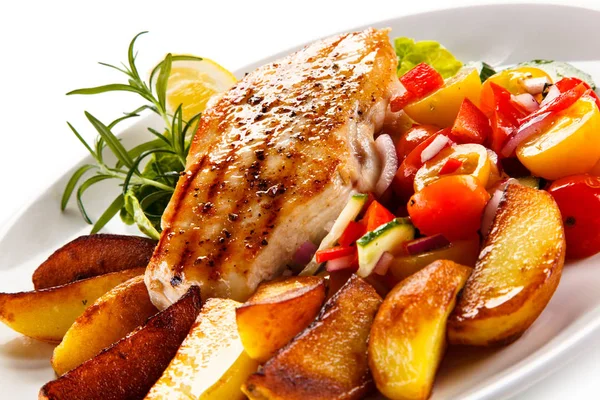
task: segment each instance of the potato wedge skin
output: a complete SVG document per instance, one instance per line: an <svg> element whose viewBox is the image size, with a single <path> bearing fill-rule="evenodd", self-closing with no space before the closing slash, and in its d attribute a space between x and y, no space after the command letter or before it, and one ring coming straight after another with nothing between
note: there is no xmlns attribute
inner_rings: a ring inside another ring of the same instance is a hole
<svg viewBox="0 0 600 400"><path fill-rule="evenodd" d="M156 241L145 237L107 234L94 234L80 237L68 243L54 252L50 257L37 268L33 275L32 280L36 290L59 286L79 280L124 270L143 267L147 265L156 245Z"/></svg>
<svg viewBox="0 0 600 400"><path fill-rule="evenodd" d="M420 400L429 398L437 369L442 358L446 347L446 322L456 302L456 297L473 269L445 260L436 261L397 284L384 300L372 325L369 342L369 365L378 390L388 398L395 400Z"/></svg>
<svg viewBox="0 0 600 400"><path fill-rule="evenodd" d="M146 320L158 312L156 308L151 302L144 282L143 275L139 275L115 287L99 298L78 317L66 333L60 344L55 348L51 362L53 368L59 376L78 366L87 360L92 358L101 351L124 337L146 322Z"/></svg>
<svg viewBox="0 0 600 400"><path fill-rule="evenodd" d="M168 308L149 319L145 325L91 359L57 379L44 385L40 391L39 399L58 400L118 400L143 398L168 365L196 319L201 307L200 289L193 285L182 298Z"/></svg>
<svg viewBox="0 0 600 400"><path fill-rule="evenodd" d="M307 327L316 317L325 299L326 291L325 279L323 277L308 276L304 277L293 277L261 284L253 296L236 310L236 318L239 335L247 354L252 358L262 363L269 359L295 336Z"/></svg>
<svg viewBox="0 0 600 400"><path fill-rule="evenodd" d="M539 316L551 298L560 280L565 257L566 246L561 214L552 197L546 192L519 185L509 185L497 212L492 228L484 244L474 271L468 280L462 295L448 322L449 343L481 346L502 345L516 340Z"/></svg>
<svg viewBox="0 0 600 400"><path fill-rule="evenodd" d="M116 272L75 282L65 285L37 291L14 293L0 293L0 320L14 330L25 335L39 340L56 343L60 342L67 331L78 317L101 296L116 286L134 277L144 274L144 268L139 268Z"/></svg>
<svg viewBox="0 0 600 400"><path fill-rule="evenodd" d="M224 399L233 400L245 398L240 388L249 375L257 371L259 364L245 353L237 331L235 310L241 303L228 299L213 298L207 300L191 329L189 334L185 339L168 367L146 396L145 400L180 399L186 399L219 400Z"/></svg>
<svg viewBox="0 0 600 400"><path fill-rule="evenodd" d="M261 371L251 376L241 388L250 399L360 399L367 393L372 384L367 362L367 345L370 328L378 308L381 303L381 298L371 286L354 274L345 285L325 304L316 320L264 365Z"/></svg>

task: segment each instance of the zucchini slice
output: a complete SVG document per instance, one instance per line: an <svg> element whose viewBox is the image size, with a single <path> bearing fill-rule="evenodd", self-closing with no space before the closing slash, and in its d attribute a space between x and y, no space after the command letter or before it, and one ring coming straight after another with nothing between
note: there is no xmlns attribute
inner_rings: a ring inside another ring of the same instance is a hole
<svg viewBox="0 0 600 400"><path fill-rule="evenodd" d="M532 176L528 176L524 177L516 178L521 185L536 189L540 189L540 179L536 177Z"/></svg>
<svg viewBox="0 0 600 400"><path fill-rule="evenodd" d="M318 250L323 250L333 247L343 233L350 222L356 219L364 207L368 198L368 194L355 194L350 199L334 223L330 231L320 243ZM320 264L316 262L316 257L313 258L302 271L299 275L302 276L306 276L313 275L318 269Z"/></svg>
<svg viewBox="0 0 600 400"><path fill-rule="evenodd" d="M386 252L394 253L394 250L405 242L414 239L415 233L415 228L407 218L397 218L381 226L373 231L366 234L357 241L358 258L359 266L357 274L362 277L366 277L370 275L382 255Z"/></svg>

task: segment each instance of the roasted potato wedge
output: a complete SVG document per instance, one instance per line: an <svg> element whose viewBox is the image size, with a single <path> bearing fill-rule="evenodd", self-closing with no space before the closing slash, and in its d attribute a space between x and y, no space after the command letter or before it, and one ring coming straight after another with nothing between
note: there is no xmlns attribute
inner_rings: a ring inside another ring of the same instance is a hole
<svg viewBox="0 0 600 400"><path fill-rule="evenodd" d="M381 301L380 297L373 288L358 276L353 275L349 280L324 306L316 320L264 365L262 369L248 379L242 389L250 399L356 399L362 398L370 388L372 383L367 364L367 344L370 328Z"/></svg>
<svg viewBox="0 0 600 400"><path fill-rule="evenodd" d="M101 296L116 286L134 277L144 274L144 268L138 268L112 273L75 282L65 285L37 291L14 293L0 293L0 320L14 330L27 336L40 340L57 343L61 341L64 335L78 317Z"/></svg>
<svg viewBox="0 0 600 400"><path fill-rule="evenodd" d="M205 303L189 334L183 342L176 355L163 374L147 395L145 399L189 399L218 400L225 399L232 400L245 398L240 388L249 375L256 372L259 364L245 353L239 337L236 322L236 308L242 304L229 299L211 298Z"/></svg>
<svg viewBox="0 0 600 400"><path fill-rule="evenodd" d="M239 336L247 354L252 358L262 363L266 361L291 340L297 334L306 328L316 317L325 299L326 292L325 281L323 277L308 276L304 277L292 277L262 284L251 298L235 311Z"/></svg>
<svg viewBox="0 0 600 400"><path fill-rule="evenodd" d="M78 317L66 333L61 343L55 348L51 363L55 371L59 376L76 367L127 335L145 323L147 319L158 312L150 300L143 275L139 275L115 287L99 298Z"/></svg>
<svg viewBox="0 0 600 400"><path fill-rule="evenodd" d="M450 343L482 346L504 344L514 341L535 321L550 300L559 282L565 257L565 238L560 211L552 198L547 192L519 185L509 185L501 202L489 234L484 244L474 271L466 283L463 294L449 320L448 335Z"/></svg>
<svg viewBox="0 0 600 400"><path fill-rule="evenodd" d="M113 400L140 399L144 397L175 355L180 345L189 332L200 311L201 305L200 289L193 285L181 299L163 311L150 318L146 324L94 357L59 378L44 385L40 391L39 399L58 400Z"/></svg>
<svg viewBox="0 0 600 400"><path fill-rule="evenodd" d="M33 275L32 280L36 290L59 286L79 280L124 270L143 267L147 265L156 245L156 241L144 237L107 234L97 234L86 236L82 236L68 243L56 251L44 262L37 268Z"/></svg>
<svg viewBox="0 0 600 400"><path fill-rule="evenodd" d="M389 399L398 400L423 400L429 397L437 369L442 358L446 347L446 322L455 305L457 295L464 285L472 269L446 260L436 261L412 275L395 286L383 302L372 325L369 342L369 365L378 390Z"/></svg>

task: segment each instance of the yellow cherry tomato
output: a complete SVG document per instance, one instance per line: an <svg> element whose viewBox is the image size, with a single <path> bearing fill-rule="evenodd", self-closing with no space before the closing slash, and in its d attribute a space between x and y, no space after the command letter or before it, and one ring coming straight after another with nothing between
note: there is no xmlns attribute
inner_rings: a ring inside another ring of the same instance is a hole
<svg viewBox="0 0 600 400"><path fill-rule="evenodd" d="M434 157L423 165L417 172L415 176L414 185L415 193L419 192L426 186L444 176L455 175L471 175L476 178L485 188L492 173L491 161L487 150L484 146L476 144L462 144L443 149ZM445 174L441 174L442 169L449 159L453 159L457 160L462 164L455 170ZM495 174L498 174L496 167Z"/></svg>
<svg viewBox="0 0 600 400"><path fill-rule="evenodd" d="M567 109L557 114L553 119L550 126L541 133L528 139L519 145L516 152L518 158L524 166L530 170L533 175L552 180L571 175L585 173L592 170L600 160L600 111L592 98L584 96Z"/></svg>
<svg viewBox="0 0 600 400"><path fill-rule="evenodd" d="M530 78L535 78L546 77L550 83L552 83L552 79L547 73L540 69L533 67L518 67L499 72L489 78L483 83L481 91L481 100L480 107L483 112L487 114L491 113L495 108L495 102L493 92L491 88L491 84L492 82L508 90L511 94L516 95L527 92L522 82Z"/></svg>
<svg viewBox="0 0 600 400"><path fill-rule="evenodd" d="M398 282L418 271L433 262L439 260L450 260L465 266L474 267L480 251L480 240L478 235L474 235L468 239L455 241L447 247L415 255L407 255L394 258L389 268L389 274Z"/></svg>
<svg viewBox="0 0 600 400"><path fill-rule="evenodd" d="M479 105L481 88L481 82L476 68L466 67L458 71L457 75L446 80L444 86L422 99L408 105L404 108L404 112L412 119L421 124L435 125L441 127L448 127L452 126L464 99L467 98L472 101L475 105Z"/></svg>
<svg viewBox="0 0 600 400"><path fill-rule="evenodd" d="M494 188L498 182L509 177L508 175L500 171L498 165L498 158L497 154L493 151L487 148L487 151L490 163L490 172L486 186L485 186L487 190Z"/></svg>

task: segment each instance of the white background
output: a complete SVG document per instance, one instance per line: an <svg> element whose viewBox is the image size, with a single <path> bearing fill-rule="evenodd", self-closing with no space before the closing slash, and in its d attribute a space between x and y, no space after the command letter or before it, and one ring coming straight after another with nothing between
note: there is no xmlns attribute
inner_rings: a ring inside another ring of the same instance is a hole
<svg viewBox="0 0 600 400"><path fill-rule="evenodd" d="M147 70L167 52L196 54L214 59L231 70L284 49L316 38L371 22L440 8L487 3L479 1L348 1L338 2L297 0L292 2L279 2L173 1L17 1L4 0L0 6L0 158L0 224L80 159L85 150L67 128L65 121L70 120L88 139L94 136L83 116L83 111L88 110L105 122L122 112L135 109L138 105L136 95L126 93L87 97L65 97L65 93L72 89L110 83L121 78L118 73L97 65L97 61L116 63L126 59L126 48L131 36L143 30L152 31L138 42L140 69ZM521 394L517 399L595 399L600 397L600 336L584 354L578 355L568 364ZM554 2L600 9L600 0L570 1ZM600 44L592 43L590 49L597 51L600 58Z"/></svg>

